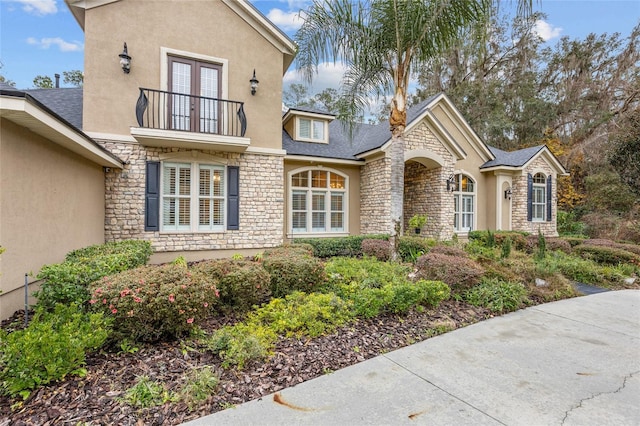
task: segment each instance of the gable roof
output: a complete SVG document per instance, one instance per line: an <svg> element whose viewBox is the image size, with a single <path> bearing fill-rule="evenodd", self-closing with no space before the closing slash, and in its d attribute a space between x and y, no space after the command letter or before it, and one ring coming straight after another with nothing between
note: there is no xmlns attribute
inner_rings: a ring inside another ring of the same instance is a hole
<svg viewBox="0 0 640 426"><path fill-rule="evenodd" d="M2 117L19 125L79 155L105 167L123 168L123 162L116 156L98 144L81 130L82 122L82 88L20 90L2 85L0 89L0 112Z"/></svg>
<svg viewBox="0 0 640 426"><path fill-rule="evenodd" d="M296 54L296 47L293 41L247 0L220 0L224 3L275 47L283 53L283 74L286 72ZM123 0L65 0L65 2L83 31L85 27L85 11L97 7L117 2Z"/></svg>
<svg viewBox="0 0 640 426"><path fill-rule="evenodd" d="M392 139L388 121L384 121L375 125L358 123L353 131L353 138L349 137L348 132L344 125L337 120L331 122L329 126L329 144L319 144L296 141L283 130L283 149L287 151L287 155L293 155L316 156L325 158L346 159L353 160L358 159L375 150L382 149ZM420 122L426 117L437 129L457 154L462 157L466 155L462 149L438 122L437 118L429 113L433 102L440 99L441 95L435 95L407 109L407 128ZM304 108L296 108L292 111L301 111L326 115L327 113ZM289 112L284 117L288 120Z"/></svg>
<svg viewBox="0 0 640 426"><path fill-rule="evenodd" d="M491 160L480 166L480 171L486 171L500 169L522 169L536 158L543 155L547 161L555 168L560 175L568 175L567 171L554 154L550 151L546 145L539 145L532 147L526 148L515 151L507 152L494 147L488 147L494 155L495 159Z"/></svg>

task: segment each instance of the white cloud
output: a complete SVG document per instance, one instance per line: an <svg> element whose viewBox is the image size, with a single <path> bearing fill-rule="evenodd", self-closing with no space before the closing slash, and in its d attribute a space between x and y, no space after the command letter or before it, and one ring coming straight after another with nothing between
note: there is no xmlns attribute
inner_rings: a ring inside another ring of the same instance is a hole
<svg viewBox="0 0 640 426"><path fill-rule="evenodd" d="M29 13L42 16L42 15L53 14L57 13L58 9L57 8L56 0L14 0L23 5L23 10Z"/></svg>
<svg viewBox="0 0 640 426"><path fill-rule="evenodd" d="M318 72L313 77L313 81L309 93L317 93L327 88L334 88L339 89L343 76L347 68L343 63L330 63L322 63L318 65ZM286 86L293 83L300 83L304 84L303 77L297 70L293 69L288 71L283 78L283 84Z"/></svg>
<svg viewBox="0 0 640 426"><path fill-rule="evenodd" d="M300 28L303 22L299 15L299 12L286 12L280 9L272 9L268 12L267 17L268 19L280 28L285 31L295 31Z"/></svg>
<svg viewBox="0 0 640 426"><path fill-rule="evenodd" d="M548 23L543 20L537 20L534 25L533 32L537 34L545 42L549 40L560 36L560 35L564 28L559 27L555 27Z"/></svg>
<svg viewBox="0 0 640 426"><path fill-rule="evenodd" d="M68 42L59 37L51 38L45 38L37 39L33 37L29 37L26 42L29 44L38 46L43 49L48 49L52 46L57 46L61 52L69 52L82 51L84 47L82 43L78 42L79 41Z"/></svg>

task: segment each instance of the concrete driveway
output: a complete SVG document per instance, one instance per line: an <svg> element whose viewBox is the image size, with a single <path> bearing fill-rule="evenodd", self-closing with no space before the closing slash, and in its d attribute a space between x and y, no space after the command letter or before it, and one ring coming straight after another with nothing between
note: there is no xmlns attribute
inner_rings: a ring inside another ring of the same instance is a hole
<svg viewBox="0 0 640 426"><path fill-rule="evenodd" d="M640 290L625 290L596 294L537 306L481 322L372 359L264 397L188 423L188 425L386 425L409 424L442 425L640 425Z"/></svg>

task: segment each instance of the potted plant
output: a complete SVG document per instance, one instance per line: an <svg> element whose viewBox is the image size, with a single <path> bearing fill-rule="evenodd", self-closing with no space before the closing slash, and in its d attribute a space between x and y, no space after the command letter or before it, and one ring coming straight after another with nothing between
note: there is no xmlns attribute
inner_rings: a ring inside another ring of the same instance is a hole
<svg viewBox="0 0 640 426"><path fill-rule="evenodd" d="M415 234L418 235L420 234L421 230L425 225L427 221L427 215L419 215L417 214L410 218L409 223L409 227L414 229Z"/></svg>

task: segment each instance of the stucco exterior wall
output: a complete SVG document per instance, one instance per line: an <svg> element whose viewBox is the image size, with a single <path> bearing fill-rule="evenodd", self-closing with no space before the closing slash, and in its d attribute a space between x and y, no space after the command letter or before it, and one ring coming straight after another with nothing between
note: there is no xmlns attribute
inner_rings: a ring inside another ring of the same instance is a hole
<svg viewBox="0 0 640 426"><path fill-rule="evenodd" d="M107 241L118 241L126 239L145 239L151 241L155 252L176 252L195 251L259 249L283 244L282 231L284 226L283 211L284 205L283 156L230 153L222 152L181 150L173 148L149 148L133 143L99 140L108 150L128 161L122 171L113 170L107 174L106 187L105 237ZM215 157L230 166L240 166L240 223L239 230L226 230L219 232L149 232L144 230L146 161L160 161L163 154L185 154L196 159L199 154Z"/></svg>
<svg viewBox="0 0 640 426"><path fill-rule="evenodd" d="M137 127L135 109L140 87L163 90L168 90L161 77L164 67L161 56L161 47L227 60L228 91L223 86L223 98L243 102L248 124L246 135L254 147L281 148L281 109L283 62L283 53L243 20L222 1L194 1L124 0L85 10L84 118L83 129L90 132L110 134L128 135L131 127ZM116 56L122 52L124 41L128 46L128 53L132 57L130 74L123 73ZM251 95L249 82L255 69L260 84L256 96Z"/></svg>
<svg viewBox="0 0 640 426"><path fill-rule="evenodd" d="M539 229L545 236L557 236L557 175L554 170L542 157L538 157L524 169L522 174L513 177L512 196L512 229L518 231L525 231L533 234L537 234ZM532 176L541 171L546 176L552 175L552 221L527 221L527 174L531 172Z"/></svg>
<svg viewBox="0 0 640 426"><path fill-rule="evenodd" d="M335 171L347 177L348 181L347 194L348 203L347 206L347 231L336 235L357 235L361 234L360 217L360 167L337 164L332 164L329 162L323 162L320 159L312 164L307 161L299 161L285 160L283 177L285 186L285 200L283 214L285 226L283 229L285 239L298 238L305 238L306 234L292 234L289 211L290 207L290 184L289 175L293 170L308 168L318 168L318 166L329 171ZM325 236L332 236L328 232Z"/></svg>
<svg viewBox="0 0 640 426"><path fill-rule="evenodd" d="M37 274L43 265L63 261L66 253L74 249L104 242L104 173L101 167L5 119L0 120L0 243L7 251L0 256L0 318L5 318L24 306L24 273ZM34 282L34 277L29 277L30 282Z"/></svg>

